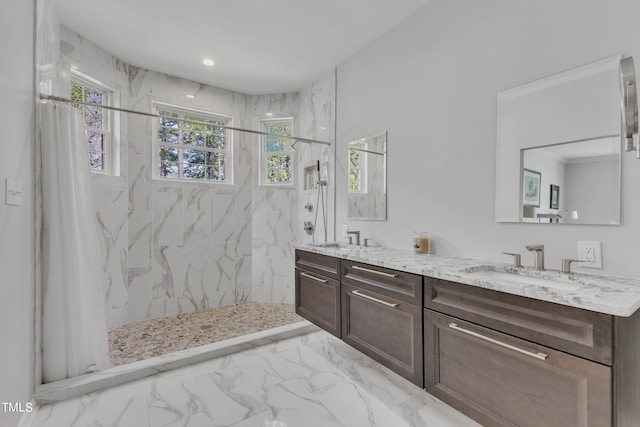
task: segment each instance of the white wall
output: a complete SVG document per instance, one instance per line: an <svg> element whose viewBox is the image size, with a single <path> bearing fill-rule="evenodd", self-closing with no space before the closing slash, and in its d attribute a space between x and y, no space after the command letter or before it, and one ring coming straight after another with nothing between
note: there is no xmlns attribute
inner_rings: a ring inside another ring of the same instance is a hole
<svg viewBox="0 0 640 427"><path fill-rule="evenodd" d="M0 157L1 200L0 205L0 365L0 402L20 402L24 404L32 399L34 383L34 287L35 280L34 219L34 97L34 5L32 1L12 0L3 5L5 12L0 15L0 51L6 59L0 69L0 126L3 130L2 153ZM22 206L9 206L4 203L5 178L22 181ZM4 412L0 405L0 425L5 426L17 425L21 414Z"/></svg>
<svg viewBox="0 0 640 427"><path fill-rule="evenodd" d="M526 243L545 243L549 268L560 268L560 257L576 257L578 240L602 240L604 273L637 277L640 271L632 236L640 235L640 200L636 183L640 181L640 162L627 154L623 160L623 201L621 226L601 226L517 224L494 223L496 96L498 92L618 53L640 57L640 27L636 22L640 14L640 2L633 0L592 1L570 0L559 2L552 0L529 1L487 0L481 2L466 0L432 0L423 8L338 67L337 100L337 181L345 184L337 187L337 230L345 223L388 246L410 248L413 230L427 230L433 239L432 248L439 253L508 261L501 251L521 251L525 264L532 264L532 257L523 249ZM388 129L388 222L348 222L346 216L346 142Z"/></svg>
<svg viewBox="0 0 640 427"><path fill-rule="evenodd" d="M572 190L565 192L566 209L575 210L579 213L580 218L592 222L603 222L616 217L617 212L614 195L616 179L619 172L617 159L598 160L592 159L580 162L570 162L565 166L566 182L566 188ZM585 205L590 207L585 209Z"/></svg>

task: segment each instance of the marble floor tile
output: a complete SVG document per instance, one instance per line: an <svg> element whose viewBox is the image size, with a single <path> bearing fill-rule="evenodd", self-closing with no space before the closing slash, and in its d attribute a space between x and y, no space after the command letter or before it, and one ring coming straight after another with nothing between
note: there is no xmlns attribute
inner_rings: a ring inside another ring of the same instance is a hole
<svg viewBox="0 0 640 427"><path fill-rule="evenodd" d="M366 427L376 426L479 427L477 423L325 332L319 331L270 343L243 351L72 399L38 407L32 427L84 427L88 426L137 427Z"/></svg>

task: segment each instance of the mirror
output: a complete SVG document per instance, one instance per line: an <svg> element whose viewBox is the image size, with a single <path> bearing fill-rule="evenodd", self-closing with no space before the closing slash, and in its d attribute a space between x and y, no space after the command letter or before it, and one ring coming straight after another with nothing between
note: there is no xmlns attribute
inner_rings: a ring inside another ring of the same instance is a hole
<svg viewBox="0 0 640 427"><path fill-rule="evenodd" d="M616 225L620 223L620 171L621 159L619 65L621 54L499 93L497 99L496 194L496 222L511 222L599 224Z"/></svg>
<svg viewBox="0 0 640 427"><path fill-rule="evenodd" d="M348 218L352 220L386 220L386 153L387 135L386 131L379 134L349 142L348 147Z"/></svg>

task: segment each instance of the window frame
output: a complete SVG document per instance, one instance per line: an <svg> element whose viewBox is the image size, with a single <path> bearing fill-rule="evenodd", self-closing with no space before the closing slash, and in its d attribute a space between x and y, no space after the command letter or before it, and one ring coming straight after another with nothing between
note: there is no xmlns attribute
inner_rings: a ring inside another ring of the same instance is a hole
<svg viewBox="0 0 640 427"><path fill-rule="evenodd" d="M259 185L263 187L288 189L292 189L296 188L297 166L297 158L296 151L290 147L288 150L276 152L267 152L266 148L267 140L267 135L261 135L259 153ZM286 155L289 155L291 160L290 173L291 178L289 182L276 182L272 183L268 181L267 175L269 171L267 165L267 158L271 155ZM259 121L260 130L267 133L269 127L280 124L290 124L291 128L291 136L295 135L295 131L294 127L295 123L294 117L279 117L275 118L266 118ZM294 138L287 138L293 140Z"/></svg>
<svg viewBox="0 0 640 427"><path fill-rule="evenodd" d="M158 137L159 123L159 119L154 119L152 142L153 140L152 167L153 171L152 176L154 180L197 184L195 183L200 183L208 185L221 185L227 187L234 184L234 164L233 133L229 130L225 128L225 149L221 150L205 147L168 143L161 143ZM160 175L159 167L160 155L160 150L161 146L185 148L192 150L215 153L222 152L225 156L225 179L222 181L203 178L189 178ZM233 126L233 117L228 115L186 107L180 105L156 101L152 101L152 111L159 116L161 111L178 114L178 118L191 115L207 120L221 121L224 122L224 126Z"/></svg>
<svg viewBox="0 0 640 427"><path fill-rule="evenodd" d="M90 171L95 174L107 176L120 176L119 141L117 134L119 122L111 110L104 108L102 110L103 116L102 125L103 129L89 127L84 121L84 115L82 115L83 126L88 145L88 132L99 133L103 135L103 150L102 169L93 168L89 163ZM81 87L101 93L103 98L102 106L116 107L117 98L117 94L114 88L95 78L72 68L70 78L70 87L69 89L70 95L74 84ZM87 106L79 104L75 107L85 109Z"/></svg>

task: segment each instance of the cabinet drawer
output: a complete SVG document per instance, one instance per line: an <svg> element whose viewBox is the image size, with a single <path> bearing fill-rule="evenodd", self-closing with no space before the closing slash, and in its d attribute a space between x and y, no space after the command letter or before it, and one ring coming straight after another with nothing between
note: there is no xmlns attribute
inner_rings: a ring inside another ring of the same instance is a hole
<svg viewBox="0 0 640 427"><path fill-rule="evenodd" d="M608 365L612 364L613 317L609 315L537 300L457 283L426 277L425 282L424 307L444 313L534 342Z"/></svg>
<svg viewBox="0 0 640 427"><path fill-rule="evenodd" d="M342 337L345 342L419 386L423 388L422 323L422 308L366 290L348 285L342 284Z"/></svg>
<svg viewBox="0 0 640 427"><path fill-rule="evenodd" d="M342 282L359 287L393 298L412 304L421 305L422 299L422 276L376 266L346 260L342 260L341 275Z"/></svg>
<svg viewBox="0 0 640 427"><path fill-rule="evenodd" d="M341 337L340 283L336 280L296 268L295 275L295 309L296 313L339 338Z"/></svg>
<svg viewBox="0 0 640 427"><path fill-rule="evenodd" d="M333 257L299 250L295 250L295 263L296 267L328 277L339 280L340 266L340 259Z"/></svg>
<svg viewBox="0 0 640 427"><path fill-rule="evenodd" d="M605 427L612 425L611 386L611 372L612 368L507 335L429 310L425 310L425 390L486 426L533 427Z"/></svg>

